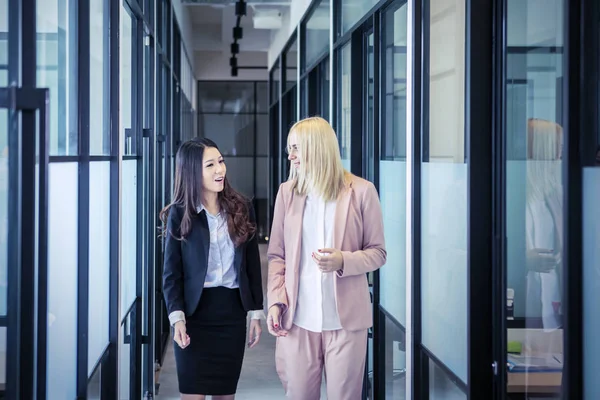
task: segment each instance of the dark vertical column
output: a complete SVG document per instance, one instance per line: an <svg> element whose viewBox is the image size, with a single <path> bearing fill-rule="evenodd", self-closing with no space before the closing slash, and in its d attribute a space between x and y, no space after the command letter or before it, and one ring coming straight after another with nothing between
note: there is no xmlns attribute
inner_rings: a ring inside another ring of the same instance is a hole
<svg viewBox="0 0 600 400"><path fill-rule="evenodd" d="M468 177L468 266L467 299L468 375L467 382L469 399L490 398L494 379L492 339L492 269L483 267L492 265L493 222L492 205L492 195L493 157L492 151L493 135L493 47L494 42L493 29L493 2L466 0L465 95L465 122L467 147Z"/></svg>
<svg viewBox="0 0 600 400"><path fill-rule="evenodd" d="M421 351L422 334L421 291L421 163L425 159L422 143L429 143L425 139L428 135L428 121L423 111L428 107L428 81L422 77L428 76L428 69L429 62L427 58L429 34L426 19L428 12L428 0L416 0L413 6L412 14L407 16L412 20L413 31L412 42L407 44L413 48L412 71L412 84L413 104L410 117L413 121L413 131L406 134L412 136L412 147L411 151L413 156L412 165L411 187L407 197L412 198L411 210L412 218L412 226L410 227L412 242L411 254L412 280L410 284L412 288L411 308L412 328L412 351L411 360L413 368L411 400L428 400L428 367Z"/></svg>
<svg viewBox="0 0 600 400"><path fill-rule="evenodd" d="M366 90L365 83L365 58L368 57L365 42L364 29L360 28L353 31L350 45L351 57L351 76L350 91L351 97L350 102L351 106L350 129L350 168L352 173L358 176L363 176L362 165L362 153L364 122L365 105L364 107Z"/></svg>
<svg viewBox="0 0 600 400"><path fill-rule="evenodd" d="M88 378L89 310L89 240L90 198L89 194L90 184L90 133L89 118L90 80L90 10L89 1L85 1L78 4L79 21L77 30L78 44L78 106L79 157L80 155L78 182L78 262L77 285L77 364L76 391L78 398L86 399ZM103 49L94 49L99 52Z"/></svg>
<svg viewBox="0 0 600 400"><path fill-rule="evenodd" d="M23 196L21 158L23 142L22 137L19 133L19 116L13 107L9 111L8 142L9 151L8 168L9 172L8 193L8 226L11 233L8 237L7 262L7 356L6 365L12 366L6 370L6 390L7 398L20 398L21 365L20 354L22 348L20 327L22 315L22 309L20 285L22 275L21 272L22 222L20 218L22 205L21 200ZM8 7L9 16L8 21L9 43L9 82L14 85L20 82L21 76L21 37L20 33L23 1L17 0L9 0ZM12 100L8 96L6 105ZM10 90L14 96L15 90Z"/></svg>
<svg viewBox="0 0 600 400"><path fill-rule="evenodd" d="M20 399L29 399L34 397L35 376L34 376L37 332L34 327L36 318L35 295L36 285L33 277L37 276L35 253L31 245L36 242L37 237L36 222L36 172L37 144L36 111L32 108L21 111L21 125L19 133L22 138L21 169L21 187L22 191L20 217L22 226L21 235L21 262L17 287L20 294L20 318L18 324L19 340L16 344L20 363L19 378L18 382ZM20 31L21 35L20 60L22 78L21 85L23 89L32 89L36 87L36 2L32 0L22 0ZM18 118L13 113L12 118Z"/></svg>

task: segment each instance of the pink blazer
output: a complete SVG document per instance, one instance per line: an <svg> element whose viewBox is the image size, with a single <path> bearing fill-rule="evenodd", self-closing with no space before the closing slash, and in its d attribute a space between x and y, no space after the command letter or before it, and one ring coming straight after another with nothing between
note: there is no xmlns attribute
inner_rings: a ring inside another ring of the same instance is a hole
<svg viewBox="0 0 600 400"><path fill-rule="evenodd" d="M334 247L342 252L344 264L343 271L337 271L334 285L338 312L342 327L346 330L353 331L366 329L372 326L372 309L366 273L380 268L386 261L382 213L377 191L372 183L356 176L352 176L344 191L340 194L337 201L333 239ZM296 194L292 188L292 181L281 184L276 200L268 253L269 268L268 275L268 290L267 294L269 307L279 303L285 305L282 320L282 327L287 330L291 329L297 302L303 215L306 197Z"/></svg>

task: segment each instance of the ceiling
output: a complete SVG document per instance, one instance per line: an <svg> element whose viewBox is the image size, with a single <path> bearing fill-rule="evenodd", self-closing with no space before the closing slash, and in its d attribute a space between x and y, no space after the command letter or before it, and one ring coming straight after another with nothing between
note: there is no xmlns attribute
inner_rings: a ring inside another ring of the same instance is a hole
<svg viewBox="0 0 600 400"><path fill-rule="evenodd" d="M192 25L194 41L193 47L196 52L210 51L211 52L220 51L224 53L230 53L230 46L233 41L233 29L237 23L237 17L235 11L235 1L223 0L182 0L185 11L189 12ZM251 0L245 2L247 6L247 14L240 19L240 25L243 30L243 37L239 40L240 52L267 52L271 42L272 32L279 29L283 26L283 16L289 8L291 0Z"/></svg>

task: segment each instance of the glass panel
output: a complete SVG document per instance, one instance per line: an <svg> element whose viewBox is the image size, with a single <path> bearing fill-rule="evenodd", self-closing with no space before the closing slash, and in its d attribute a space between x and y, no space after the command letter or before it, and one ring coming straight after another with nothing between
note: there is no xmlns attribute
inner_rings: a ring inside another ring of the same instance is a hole
<svg viewBox="0 0 600 400"><path fill-rule="evenodd" d="M78 222L78 181L79 167L78 163L49 163L48 203L48 280L47 381L48 399L76 398L76 387L77 313Z"/></svg>
<svg viewBox="0 0 600 400"><path fill-rule="evenodd" d="M90 236L89 257L89 332L88 341L89 345L88 356L88 373L92 372L93 367L101 356L108 343L109 304L110 236L110 161L103 162L91 162L90 167L90 192L90 215L89 228Z"/></svg>
<svg viewBox="0 0 600 400"><path fill-rule="evenodd" d="M91 377L87 389L87 400L101 400L101 363Z"/></svg>
<svg viewBox="0 0 600 400"><path fill-rule="evenodd" d="M268 82L256 82L256 100L257 98L256 111L258 113L268 113L269 106L268 101Z"/></svg>
<svg viewBox="0 0 600 400"><path fill-rule="evenodd" d="M422 344L465 383L467 379L467 168L464 155L465 137L464 129L465 23L465 0L430 0L430 14L424 17L429 19L430 31L429 51L425 53L430 65L424 80L429 89L424 115L428 120L429 132L424 131L423 146L421 204L422 244L421 248L422 270L421 284L422 296Z"/></svg>
<svg viewBox="0 0 600 400"><path fill-rule="evenodd" d="M0 385L3 389L6 384L6 368L7 346L7 327L0 327Z"/></svg>
<svg viewBox="0 0 600 400"><path fill-rule="evenodd" d="M268 114L258 114L256 117L256 124L257 128L256 137L257 141L256 146L256 156L268 156L269 134L269 123Z"/></svg>
<svg viewBox="0 0 600 400"><path fill-rule="evenodd" d="M384 230L386 241L395 245L387 247L387 265L380 269L380 303L401 325L406 326L406 152L406 119L407 115L406 102L406 79L407 61L405 56L407 24L407 4L397 9L391 9L385 13L386 32L383 41L385 47L383 81L382 107L385 111L383 128L381 134L381 150L379 191L384 219ZM394 55L399 51L404 51L404 57L399 59Z"/></svg>
<svg viewBox="0 0 600 400"><path fill-rule="evenodd" d="M375 6L378 2L378 0L341 0L341 34L344 34L351 28Z"/></svg>
<svg viewBox="0 0 600 400"><path fill-rule="evenodd" d="M598 380L597 370L598 366L597 361L600 356L600 342L598 338L600 334L600 209L597 202L600 197L600 137L596 137L596 147L594 145L593 166L585 167L583 173L583 288L584 300L583 318L584 340L584 387L585 399L590 400L600 398L600 380Z"/></svg>
<svg viewBox="0 0 600 400"><path fill-rule="evenodd" d="M546 397L560 396L563 344L562 272L563 196L562 163L562 147L563 139L561 123L563 97L562 93L563 33L563 1L510 0L507 6L506 93L506 171L507 293L509 305L507 339L509 371L507 393L518 395L537 396L543 391ZM539 379L554 383L542 389L538 384ZM533 365L541 372L525 373Z"/></svg>
<svg viewBox="0 0 600 400"><path fill-rule="evenodd" d="M340 62L341 74L339 75L338 102L338 129L337 133L339 137L341 156L344 168L350 171L351 119L351 46L348 44L341 49L340 56Z"/></svg>
<svg viewBox="0 0 600 400"><path fill-rule="evenodd" d="M121 205L122 209L121 218L121 304L121 315L123 316L136 298L137 245L137 182L137 160L124 160L122 163L122 191Z"/></svg>
<svg viewBox="0 0 600 400"><path fill-rule="evenodd" d="M330 65L329 58L321 63L320 79L321 81L321 92L322 96L321 103L321 116L325 119L329 121L330 95Z"/></svg>
<svg viewBox="0 0 600 400"><path fill-rule="evenodd" d="M398 400L406 398L406 339L405 330L388 318L384 316L385 322L385 352L384 356L385 374L385 399L391 399Z"/></svg>
<svg viewBox="0 0 600 400"><path fill-rule="evenodd" d="M431 360L429 360L429 400L467 400L467 395L457 386L458 382L454 381L438 366Z"/></svg>
<svg viewBox="0 0 600 400"><path fill-rule="evenodd" d="M132 155L136 154L135 143L136 145L135 132L133 131L132 106L133 97L135 94L133 89L134 85L132 70L134 65L133 52L134 22L132 17L122 4L120 13L121 23L120 50L120 112L121 134L124 141L124 155Z"/></svg>
<svg viewBox="0 0 600 400"><path fill-rule="evenodd" d="M130 399L131 397L130 393L131 375L131 365L133 360L131 358L131 348L130 343L131 339L129 327L132 322L130 317L131 313L127 315L124 324L120 326L119 339L119 384L119 399Z"/></svg>
<svg viewBox="0 0 600 400"><path fill-rule="evenodd" d="M0 109L0 315L4 317L7 313L8 256L8 202L9 196L8 187L9 181L8 148L8 111L5 109ZM2 83L0 80L0 87L2 87Z"/></svg>
<svg viewBox="0 0 600 400"><path fill-rule="evenodd" d="M37 58L37 86L50 89L50 146L50 155L76 155L78 151L77 140L78 129L77 66L77 26L72 26L77 17L77 0L48 0L36 2Z"/></svg>
<svg viewBox="0 0 600 400"><path fill-rule="evenodd" d="M201 124L199 128L199 135L205 137L214 141L217 145L224 156L254 156L254 116L250 114L227 115L207 114L201 115Z"/></svg>
<svg viewBox="0 0 600 400"><path fill-rule="evenodd" d="M246 196L252 198L254 197L254 157L227 157L225 161L227 168L227 177L232 187Z"/></svg>
<svg viewBox="0 0 600 400"><path fill-rule="evenodd" d="M321 0L315 8L313 12L307 21L305 26L306 32L305 36L306 40L305 45L305 68L307 69L311 67L315 61L329 50L331 21L330 20L330 2L327 0Z"/></svg>
<svg viewBox="0 0 600 400"><path fill-rule="evenodd" d="M199 112L206 113L254 113L255 108L254 101L254 82L204 82L199 82L198 93Z"/></svg>
<svg viewBox="0 0 600 400"><path fill-rule="evenodd" d="M288 90L296 85L298 79L297 74L297 50L297 40L294 40L291 44L287 50L285 59L286 61L286 72L285 70L286 78L285 88L284 91Z"/></svg>
<svg viewBox="0 0 600 400"><path fill-rule="evenodd" d="M584 384L584 398L588 400L600 398L600 382L597 378L597 361L600 356L600 342L598 338L600 334L600 209L597 202L600 197L600 131L585 133L591 142L586 153L583 157L585 165L583 172L583 266L583 326L584 344L583 364L584 374L583 378ZM600 46L595 50L600 54Z"/></svg>
<svg viewBox="0 0 600 400"><path fill-rule="evenodd" d="M90 52L90 154L93 155L110 155L109 107L109 63L108 16L109 10L105 1L101 0L90 0L90 48L95 50Z"/></svg>
<svg viewBox="0 0 600 400"><path fill-rule="evenodd" d="M281 61L277 60L271 72L270 88L271 92L271 104L277 102L280 98L280 80L281 76L280 67L280 62Z"/></svg>

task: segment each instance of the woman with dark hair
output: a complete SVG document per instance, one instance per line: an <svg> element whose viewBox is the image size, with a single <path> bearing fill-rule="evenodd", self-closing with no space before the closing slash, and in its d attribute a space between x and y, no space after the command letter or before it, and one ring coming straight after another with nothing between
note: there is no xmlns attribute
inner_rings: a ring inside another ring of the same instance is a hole
<svg viewBox="0 0 600 400"><path fill-rule="evenodd" d="M214 399L234 399L243 359L246 333L246 316L250 313L248 345L252 349L258 342L261 334L260 319L264 319L260 260L253 207L249 201L228 184L224 160L215 143L208 139L200 138L183 143L177 153L173 201L162 210L160 216L166 227L164 234L166 240L163 279L163 290L171 325L174 329L175 353L180 394L183 400L202 400L209 394Z"/></svg>

